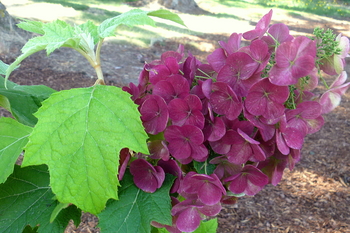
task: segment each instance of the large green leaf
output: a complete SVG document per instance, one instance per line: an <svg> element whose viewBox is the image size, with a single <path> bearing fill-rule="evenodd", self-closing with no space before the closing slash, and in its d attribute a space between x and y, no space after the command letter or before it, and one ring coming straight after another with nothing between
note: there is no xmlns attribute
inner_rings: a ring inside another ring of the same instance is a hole
<svg viewBox="0 0 350 233"><path fill-rule="evenodd" d="M54 196L49 185L49 174L47 170L47 166L37 166L22 168L16 165L13 173L4 184L0 184L0 232L5 233L22 233L22 231L27 225L31 225L33 227L40 225L38 232L47 233L62 233L66 227L70 219L74 220L75 224L79 224L80 220L81 212L73 205L61 211L53 223L50 223L50 216L53 210L58 204L57 200L54 200Z"/></svg>
<svg viewBox="0 0 350 233"><path fill-rule="evenodd" d="M148 153L146 141L147 136L142 125L137 107L130 98L129 94L117 87L97 85L92 87L67 90L55 93L50 96L35 115L39 119L29 139L24 159L23 166L44 164L48 164L51 178L51 186L59 201L63 203L73 203L83 210L95 214L104 209L106 202L109 198L118 199L117 191L119 183L117 178L119 161L119 153L121 149L126 147L137 152Z"/></svg>
<svg viewBox="0 0 350 233"><path fill-rule="evenodd" d="M37 118L33 115L38 109L41 105L41 102L49 97L53 93L57 91L43 85L25 86L27 85L18 85L12 82L7 81L7 87L5 87L5 79L2 77L0 77L0 105L12 113L13 116L20 122L26 125L33 126L37 123Z"/></svg>
<svg viewBox="0 0 350 233"><path fill-rule="evenodd" d="M115 17L107 19L100 24L98 28L99 37L104 38L116 35L115 34L115 30L120 24L126 25L130 27L138 25L146 25L155 26L155 21L148 16L152 16L169 20L180 24L185 26L183 22L179 16L167 10L148 11L144 11L140 9L134 9L124 13Z"/></svg>
<svg viewBox="0 0 350 233"><path fill-rule="evenodd" d="M113 200L109 201L107 207L102 213L98 215L99 219L99 227L101 228L101 232L108 233L149 233L151 230L151 221L155 221L163 224L170 225L172 224L171 209L171 202L169 194L169 191L172 185L174 178L173 176L167 175L162 187L153 193L147 193L141 190L134 185L132 175L128 172L126 172L121 183L121 187L119 191L119 200L117 201Z"/></svg>
<svg viewBox="0 0 350 233"><path fill-rule="evenodd" d="M14 165L21 152L22 152L24 147L28 141L27 137L28 137L32 130L32 128L24 125L14 120L14 119L2 117L0 120L0 183L5 182L7 178L13 171Z"/></svg>

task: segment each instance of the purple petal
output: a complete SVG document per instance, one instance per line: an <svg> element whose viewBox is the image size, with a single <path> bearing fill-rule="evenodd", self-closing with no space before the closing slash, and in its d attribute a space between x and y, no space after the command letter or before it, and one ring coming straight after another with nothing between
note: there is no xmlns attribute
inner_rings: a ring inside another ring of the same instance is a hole
<svg viewBox="0 0 350 233"><path fill-rule="evenodd" d="M150 154L149 158L156 159L169 160L170 158L169 150L168 149L164 141L162 140L154 140L150 142L149 141L148 147Z"/></svg>
<svg viewBox="0 0 350 233"><path fill-rule="evenodd" d="M287 86L279 86L272 84L268 79L264 79L253 85L249 92L245 101L245 107L248 112L252 114L257 116L261 115L268 119L275 119L279 117L283 114L285 109L283 104L288 98L289 94L289 90Z"/></svg>
<svg viewBox="0 0 350 233"><path fill-rule="evenodd" d="M222 208L221 203L220 205L220 201L219 203L212 205L211 206L207 205L200 207L198 209L201 213L207 216L215 216L220 213L220 212Z"/></svg>
<svg viewBox="0 0 350 233"><path fill-rule="evenodd" d="M205 182L198 191L198 199L206 205L213 205L219 203L221 199L223 193L222 192L216 185L210 183Z"/></svg>
<svg viewBox="0 0 350 233"><path fill-rule="evenodd" d="M168 67L169 71L173 74L177 74L179 71L179 65L177 59L174 57L167 57L166 59L165 57L165 62L164 62L167 67Z"/></svg>
<svg viewBox="0 0 350 233"><path fill-rule="evenodd" d="M304 141L305 134L306 133L302 131L292 127L288 127L286 128L288 129L284 130L283 135L286 143L290 148L297 149L301 149Z"/></svg>
<svg viewBox="0 0 350 233"><path fill-rule="evenodd" d="M151 134L157 134L160 132L164 131L168 121L169 115L168 109L164 99L159 96L154 95L150 95L143 103L140 108L141 118L142 121L146 131Z"/></svg>
<svg viewBox="0 0 350 233"><path fill-rule="evenodd" d="M237 52L240 47L242 36L242 34L233 33L229 38L227 43L223 41L219 41L220 46L228 53L226 54L231 54Z"/></svg>
<svg viewBox="0 0 350 233"><path fill-rule="evenodd" d="M237 165L246 163L251 156L253 151L252 150L251 146L243 140L241 143L236 143L232 145L230 151L226 154L228 158L228 160L232 163L237 164Z"/></svg>
<svg viewBox="0 0 350 233"><path fill-rule="evenodd" d="M173 75L169 77L166 80L160 81L154 85L153 92L152 94L161 96L168 104L172 99L179 98L183 98L189 94L190 89L188 81L182 76L180 75Z"/></svg>
<svg viewBox="0 0 350 233"><path fill-rule="evenodd" d="M321 129L324 124L324 119L322 115L314 119L311 119L307 120L308 132L308 134L311 134L317 132Z"/></svg>
<svg viewBox="0 0 350 233"><path fill-rule="evenodd" d="M283 136L282 137L282 133L277 129L275 134L276 136L276 144L278 149L282 154L287 155L290 153L290 149L286 143L286 142Z"/></svg>
<svg viewBox="0 0 350 233"><path fill-rule="evenodd" d="M289 27L282 23L277 23L279 24L275 24L271 25L271 26L268 31L274 38L275 39L281 44L284 42L289 41L290 41L294 38L289 34Z"/></svg>
<svg viewBox="0 0 350 233"><path fill-rule="evenodd" d="M243 107L241 101L227 84L223 82L217 82L212 84L212 89L213 91L210 97L210 102L214 111L218 114L223 115L225 115L228 119L233 120L237 118L241 112Z"/></svg>
<svg viewBox="0 0 350 233"><path fill-rule="evenodd" d="M236 194L240 194L244 192L248 185L248 181L246 176L243 175L239 175L238 177L232 180L230 184L228 189L233 193ZM232 177L228 177L230 178L225 179L225 181L230 181L228 180Z"/></svg>
<svg viewBox="0 0 350 233"><path fill-rule="evenodd" d="M230 66L231 70L231 74L227 75L221 74L221 76L219 71L218 77L218 81L222 81L226 80L226 81L233 76L239 79L245 80L252 76L253 74L256 70L259 64L250 57L247 53L241 52L237 52L232 54L227 57L226 64Z"/></svg>
<svg viewBox="0 0 350 233"><path fill-rule="evenodd" d="M226 57L225 50L221 48L217 49L212 53L213 54L208 55L207 60L208 62L217 73L218 73L225 64L227 56Z"/></svg>
<svg viewBox="0 0 350 233"><path fill-rule="evenodd" d="M186 138L182 133L181 128L180 126L170 125L172 126L167 127L164 133L164 137L168 142L168 148L171 155L178 159L185 159L191 156L191 147L188 140Z"/></svg>
<svg viewBox="0 0 350 233"><path fill-rule="evenodd" d="M178 217L176 221L176 225L179 230L183 232L192 232L196 230L199 227L201 219L200 215L197 209L198 208L191 207L193 208L188 208L181 212Z"/></svg>
<svg viewBox="0 0 350 233"><path fill-rule="evenodd" d="M204 127L203 132L208 141L216 141L222 138L225 134L226 130L225 125L221 117L215 117L213 123L212 121L208 119L207 122L206 126Z"/></svg>
<svg viewBox="0 0 350 233"><path fill-rule="evenodd" d="M133 179L136 186L146 192L152 193L156 191L162 184L165 178L165 174L162 168L158 167L160 166L153 167L150 163L143 159L138 159L133 161L130 165L130 171L133 176Z"/></svg>
<svg viewBox="0 0 350 233"><path fill-rule="evenodd" d="M347 73L348 72L344 71L338 76L337 77L331 85L330 88L334 88L339 86L343 84L347 79Z"/></svg>
<svg viewBox="0 0 350 233"><path fill-rule="evenodd" d="M155 65L157 66L153 66L151 69L147 70L149 71L149 79L150 83L154 85L158 83L158 82L166 79L171 73L168 68L164 65Z"/></svg>
<svg viewBox="0 0 350 233"><path fill-rule="evenodd" d="M271 20L272 16L272 10L271 10L259 20L254 30L249 31L244 33L243 36L244 39L248 40L252 40L256 38L260 38L264 35L267 30Z"/></svg>

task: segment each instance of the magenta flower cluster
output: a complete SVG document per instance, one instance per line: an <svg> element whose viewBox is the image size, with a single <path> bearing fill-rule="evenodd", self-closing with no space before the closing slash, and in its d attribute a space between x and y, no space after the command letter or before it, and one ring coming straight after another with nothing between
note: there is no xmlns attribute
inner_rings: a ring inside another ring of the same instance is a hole
<svg viewBox="0 0 350 233"><path fill-rule="evenodd" d="M161 187L167 173L174 175L176 179L171 190L173 207L171 213L173 217L173 226L166 226L153 222L154 226L165 227L171 232L193 232L199 225L201 220L207 216L215 216L220 212L222 203L232 204L242 195L255 195L267 184L277 185L281 179L285 168L293 169L299 160L305 136L318 131L325 124L322 115L334 109L340 102L341 97L349 87L350 83L345 83L347 77L344 68L345 58L349 51L349 40L341 35L337 37L340 52L331 56L328 60L320 60L318 55L322 50L321 42L304 36L293 37L285 24L274 24L270 26L272 10L257 23L255 29L241 34L233 33L227 42L219 41L220 47L207 57L207 63L202 63L192 55L184 56L183 45L176 51L165 52L160 59L146 64L140 75L138 86L132 83L123 89L131 94L134 102L138 105L144 127L149 136L149 155L138 154L132 159L123 157L122 172L125 172L127 162L137 188L152 193ZM319 83L321 73L334 76L335 80L322 95L316 95L311 92ZM244 46L243 38L250 43Z"/></svg>

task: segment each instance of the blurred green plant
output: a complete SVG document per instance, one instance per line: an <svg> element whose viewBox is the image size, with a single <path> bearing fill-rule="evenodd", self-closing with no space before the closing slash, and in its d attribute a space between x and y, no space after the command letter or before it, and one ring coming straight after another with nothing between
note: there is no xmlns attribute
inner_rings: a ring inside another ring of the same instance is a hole
<svg viewBox="0 0 350 233"><path fill-rule="evenodd" d="M328 16L338 18L349 17L350 13L350 5L349 7L350 0L315 0L275 0L256 0L256 3L268 7L289 9L294 10L312 13L319 15Z"/></svg>

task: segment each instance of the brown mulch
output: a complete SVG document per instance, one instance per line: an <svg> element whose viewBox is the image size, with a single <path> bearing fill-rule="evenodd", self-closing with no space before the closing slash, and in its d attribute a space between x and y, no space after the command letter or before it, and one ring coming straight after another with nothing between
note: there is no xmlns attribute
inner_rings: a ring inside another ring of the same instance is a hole
<svg viewBox="0 0 350 233"><path fill-rule="evenodd" d="M325 124L321 131L307 137L302 153L302 158L293 171L286 170L283 179L276 187L269 185L254 197L244 197L239 199L238 203L232 206L225 206L219 216L219 227L218 232L236 232L240 233L253 232L282 232L286 233L313 232L350 232L350 96L348 92L343 98L340 106L333 112L325 116ZM91 86L95 80L91 78L93 71L79 54L67 49L60 49L47 58L44 52L37 53L24 60L20 68L13 73L11 81L27 85L44 84L58 90L67 89L77 87ZM186 43L188 39L182 38L174 40L166 40L147 49L143 49L128 45L118 45L111 42L106 43L102 50L102 55L104 74L109 85L124 85L136 80L144 62L158 58L162 52L169 50L176 50L178 43ZM83 214L81 225L77 228L71 223L65 233L77 233L100 232L95 227L97 223L97 218L89 214ZM217 47L216 41L228 39L222 35L203 35L196 38L199 42L203 40ZM186 45L186 49L190 49L192 53L203 60L208 53ZM0 59L8 63L13 62L13 57L6 54L0 54ZM307 29L311 30L314 26L309 24ZM349 58L347 62L350 67Z"/></svg>

